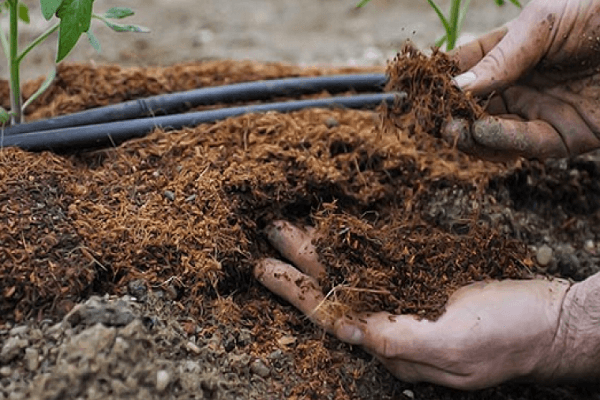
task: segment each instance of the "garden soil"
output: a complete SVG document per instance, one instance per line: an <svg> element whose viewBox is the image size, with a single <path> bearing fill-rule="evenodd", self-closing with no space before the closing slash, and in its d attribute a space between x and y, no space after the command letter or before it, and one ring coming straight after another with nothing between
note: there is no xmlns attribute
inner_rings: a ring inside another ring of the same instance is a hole
<svg viewBox="0 0 600 400"><path fill-rule="evenodd" d="M112 148L71 154L31 153L9 147L0 151L0 396L11 399L150 399L154 398L355 399L538 399L599 398L598 389L511 384L470 394L427 384L408 384L395 379L369 354L326 335L288 304L265 290L252 276L253 267L260 258L279 256L266 240L265 226L278 217L315 226L326 236L316 244L332 278L328 285L377 289L400 288L393 298L369 295L375 307L435 318L454 289L473 280L508 277L527 279L539 273L578 281L598 271L600 230L600 158L595 154L559 161L494 164L467 157L435 137L437 133L406 117L418 113L410 98L392 110L307 110L286 114L249 115L172 132L156 130L148 136ZM273 63L214 61L141 68L68 64L61 66L55 84L28 112L28 119L48 117L159 93L251 80L362 71L384 71L380 68L305 68ZM350 307L364 310L365 298L347 297ZM552 257L539 265L540 248L552 248ZM450 76L443 76L434 87L443 88ZM28 83L26 93L33 92L39 80ZM448 117L443 112L433 114L432 121Z"/></svg>

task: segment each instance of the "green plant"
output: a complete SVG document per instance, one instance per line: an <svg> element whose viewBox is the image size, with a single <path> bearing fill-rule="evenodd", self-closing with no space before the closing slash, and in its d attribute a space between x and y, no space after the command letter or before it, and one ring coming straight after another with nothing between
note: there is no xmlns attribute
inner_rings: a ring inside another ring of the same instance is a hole
<svg viewBox="0 0 600 400"><path fill-rule="evenodd" d="M92 18L100 20L115 32L148 32L149 30L140 26L119 24L112 21L128 17L135 13L130 9L122 7L115 7L102 14L94 13L92 9L94 0L40 0L42 15L47 21L56 16L59 20L34 40L23 50L19 53L18 44L18 26L19 20L25 23L30 23L29 9L24 3L18 0L0 0L0 14L8 13L9 25L9 32L8 37L0 26L0 40L2 49L8 61L9 69L10 94L11 108L10 112L0 106L0 122L5 123L10 120L14 124L22 123L24 109L49 87L55 76L56 70L52 71L38 90L23 105L20 84L20 64L29 52L58 30L58 45L56 63L62 61L72 50L84 32L87 36L90 43L96 50L100 52L100 43L90 29Z"/></svg>
<svg viewBox="0 0 600 400"><path fill-rule="evenodd" d="M438 5L434 0L427 0L429 4L433 9L437 15L445 30L445 35L436 41L435 46L440 47L446 44L446 49L451 50L455 47L463 25L471 0L464 0L464 4L462 0L452 0L450 6L449 14L446 16ZM372 0L361 0L356 7L362 7ZM507 0L518 7L522 7L518 0ZM505 4L505 0L494 0L497 5L501 6Z"/></svg>

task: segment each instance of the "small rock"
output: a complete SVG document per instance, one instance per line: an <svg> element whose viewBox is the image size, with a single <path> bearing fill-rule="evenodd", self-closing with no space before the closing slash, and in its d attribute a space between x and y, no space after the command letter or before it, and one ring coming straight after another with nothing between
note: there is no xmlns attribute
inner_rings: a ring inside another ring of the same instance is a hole
<svg viewBox="0 0 600 400"><path fill-rule="evenodd" d="M235 348L236 344L235 337L231 334L228 335L227 334L223 341L223 346L226 352L230 352Z"/></svg>
<svg viewBox="0 0 600 400"><path fill-rule="evenodd" d="M544 244L538 249L536 257L539 265L542 266L547 266L551 261L553 256L553 252L552 248L547 245Z"/></svg>
<svg viewBox="0 0 600 400"><path fill-rule="evenodd" d="M580 268L580 262L578 258L575 254L562 254L558 261L558 270L562 277L569 278L576 278L577 275Z"/></svg>
<svg viewBox="0 0 600 400"><path fill-rule="evenodd" d="M171 201L174 201L175 199L175 194L174 192L169 190L165 190L164 192L164 196Z"/></svg>
<svg viewBox="0 0 600 400"><path fill-rule="evenodd" d="M262 360L258 359L256 359L251 363L250 367L250 371L254 374L259 376L263 378L267 378L270 374L270 369L266 366Z"/></svg>
<svg viewBox="0 0 600 400"><path fill-rule="evenodd" d="M189 196L184 200L187 202L191 202L195 200L197 196L196 194L193 194Z"/></svg>
<svg viewBox="0 0 600 400"><path fill-rule="evenodd" d="M337 127L340 125L339 122L336 118L332 117L328 117L325 121L325 125L329 128L331 129L332 128Z"/></svg>
<svg viewBox="0 0 600 400"><path fill-rule="evenodd" d="M36 349L32 348L29 348L25 349L25 354L24 358L26 367L28 370L33 372L37 370L39 368L40 362L39 357L39 353Z"/></svg>
<svg viewBox="0 0 600 400"><path fill-rule="evenodd" d="M585 241L584 245L584 249L589 253L594 253L596 247L594 241L590 239L589 239Z"/></svg>
<svg viewBox="0 0 600 400"><path fill-rule="evenodd" d="M410 390L409 391L408 389L403 391L403 395L411 399L414 399L414 392Z"/></svg>
<svg viewBox="0 0 600 400"><path fill-rule="evenodd" d="M197 362L190 360L186 361L183 367L184 371L187 372L197 374L201 372L201 368L198 362Z"/></svg>
<svg viewBox="0 0 600 400"><path fill-rule="evenodd" d="M238 347L244 347L251 343L253 339L252 334L251 332L245 329L241 329L239 333L236 343Z"/></svg>
<svg viewBox="0 0 600 400"><path fill-rule="evenodd" d="M279 349L278 349L274 351L270 353L271 354L267 357L271 360L278 360L282 358L283 356L283 352Z"/></svg>
<svg viewBox="0 0 600 400"><path fill-rule="evenodd" d="M29 329L30 328L26 325L20 325L22 326L17 326L13 328L9 331L9 335L12 336L22 336L26 335Z"/></svg>
<svg viewBox="0 0 600 400"><path fill-rule="evenodd" d="M0 362L7 363L11 361L18 356L22 349L26 348L29 344L28 340L24 339L21 339L17 337L10 337L5 343L2 348L0 352Z"/></svg>
<svg viewBox="0 0 600 400"><path fill-rule="evenodd" d="M161 392L165 390L169 383L171 378L169 372L165 370L159 370L158 372L157 370L156 383L156 388L158 392Z"/></svg>
<svg viewBox="0 0 600 400"><path fill-rule="evenodd" d="M78 305L64 318L73 326L81 324L88 326L94 325L100 323L106 326L125 326L136 318L128 303L122 300L111 301L93 296L83 304Z"/></svg>
<svg viewBox="0 0 600 400"><path fill-rule="evenodd" d="M147 285L145 280L141 279L131 280L127 285L127 290L130 295L141 301L145 301L147 294L148 290Z"/></svg>
<svg viewBox="0 0 600 400"><path fill-rule="evenodd" d="M4 366L0 368L0 377L9 377L12 373L12 369L8 366Z"/></svg>
<svg viewBox="0 0 600 400"><path fill-rule="evenodd" d="M187 350L196 354L200 354L201 350L197 345L191 342L187 342L186 347Z"/></svg>

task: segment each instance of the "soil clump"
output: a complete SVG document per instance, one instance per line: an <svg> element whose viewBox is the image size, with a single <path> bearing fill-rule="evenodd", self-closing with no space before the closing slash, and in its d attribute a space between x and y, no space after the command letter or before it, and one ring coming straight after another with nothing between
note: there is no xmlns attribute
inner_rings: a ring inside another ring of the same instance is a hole
<svg viewBox="0 0 600 400"><path fill-rule="evenodd" d="M597 241L600 237L596 199L600 192L600 161L592 156L562 163L498 165L469 158L430 134L418 139L403 130L385 128L378 112L312 109L286 114L273 113L249 115L172 132L157 130L145 138L129 141L118 147L78 154L30 153L10 147L0 151L0 346L6 354L0 369L0 393L32 398L336 398L398 398L449 399L568 398L598 394L585 388L545 388L529 385L508 385L469 394L428 385L411 385L396 380L372 357L318 331L306 318L261 287L252 277L253 265L264 256L278 256L267 243L264 226L278 218L314 225L330 236L318 245L328 265L357 275L335 274L331 287L403 287L403 291L373 300L378 307L436 317L450 291L470 280L506 277L525 278L540 270L532 258L537 247L547 243L555 252L543 271L580 280L598 271ZM60 69L57 84L31 107L30 119L98 106L155 93L254 79L347 72L343 70L308 70L276 64L213 62L144 70L69 65ZM86 340L96 351L77 354ZM129 87L132 74L140 81ZM338 289L337 296L354 292Z"/></svg>

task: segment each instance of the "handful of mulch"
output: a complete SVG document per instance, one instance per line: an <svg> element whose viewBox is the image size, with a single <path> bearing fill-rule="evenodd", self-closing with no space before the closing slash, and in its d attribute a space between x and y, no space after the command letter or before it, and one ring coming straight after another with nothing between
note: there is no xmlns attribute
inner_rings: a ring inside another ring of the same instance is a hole
<svg viewBox="0 0 600 400"><path fill-rule="evenodd" d="M435 48L429 57L423 53L410 43L406 43L394 59L388 63L387 72L389 80L385 91L402 91L407 93L406 101L392 108L383 108L384 121L391 122L398 128L413 134L425 133L439 138L442 127L450 118L460 118L473 121L484 115L484 108L468 93L463 92L453 84L452 78L460 73L457 62L446 54Z"/></svg>

